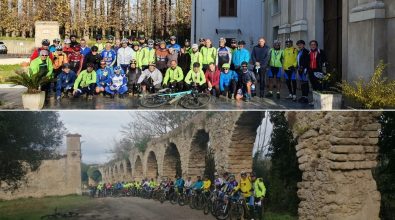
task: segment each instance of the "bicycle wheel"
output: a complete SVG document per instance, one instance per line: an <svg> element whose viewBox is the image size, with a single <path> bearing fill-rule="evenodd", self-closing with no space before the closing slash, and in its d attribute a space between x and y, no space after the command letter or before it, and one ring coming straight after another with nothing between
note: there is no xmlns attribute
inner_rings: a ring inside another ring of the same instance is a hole
<svg viewBox="0 0 395 220"><path fill-rule="evenodd" d="M230 220L237 220L244 216L244 209L242 205L240 204L232 204L230 212Z"/></svg>
<svg viewBox="0 0 395 220"><path fill-rule="evenodd" d="M184 206L185 204L185 199L186 201L185 196L185 194L180 194L182 195L179 195L178 199L178 203L180 206Z"/></svg>
<svg viewBox="0 0 395 220"><path fill-rule="evenodd" d="M142 97L140 101L140 105L147 108L156 108L164 105L168 103L168 99L164 96L160 96L155 94L151 95L147 95Z"/></svg>
<svg viewBox="0 0 395 220"><path fill-rule="evenodd" d="M215 205L215 215L213 215L217 218L215 219L222 220L228 219L229 215L230 203L226 204L222 201L217 201L217 203Z"/></svg>
<svg viewBox="0 0 395 220"><path fill-rule="evenodd" d="M206 200L204 207L204 214L207 215L212 211L212 207L213 205L211 201L212 200Z"/></svg>
<svg viewBox="0 0 395 220"><path fill-rule="evenodd" d="M179 103L181 106L187 109L199 109L205 107L210 102L211 98L212 97L208 94L204 93L199 93L201 94L192 94L182 97Z"/></svg>
<svg viewBox="0 0 395 220"><path fill-rule="evenodd" d="M169 199L171 204L173 205L177 204L177 196L178 198L177 193L173 192L175 193L170 194Z"/></svg>
<svg viewBox="0 0 395 220"><path fill-rule="evenodd" d="M189 196L187 200L188 200L189 206L191 209L195 209L195 201L194 196Z"/></svg>

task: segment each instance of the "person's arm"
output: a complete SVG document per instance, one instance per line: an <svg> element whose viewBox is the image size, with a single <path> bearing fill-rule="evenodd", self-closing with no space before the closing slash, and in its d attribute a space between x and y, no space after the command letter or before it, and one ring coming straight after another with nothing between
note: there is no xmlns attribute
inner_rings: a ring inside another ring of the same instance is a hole
<svg viewBox="0 0 395 220"><path fill-rule="evenodd" d="M81 54L80 63L79 68L77 72L78 75L81 71L83 66L84 60L84 55Z"/></svg>
<svg viewBox="0 0 395 220"><path fill-rule="evenodd" d="M96 73L94 70L92 74L93 74L93 77L86 83L89 85L93 83L96 83L97 78Z"/></svg>
<svg viewBox="0 0 395 220"><path fill-rule="evenodd" d="M185 79L185 83L190 84L191 84L191 80L192 72L194 70L190 70L187 75Z"/></svg>
<svg viewBox="0 0 395 220"><path fill-rule="evenodd" d="M176 71L178 74L178 76L176 80L177 82L181 82L184 78L184 74L182 69L179 67L178 68L177 66Z"/></svg>
<svg viewBox="0 0 395 220"><path fill-rule="evenodd" d="M120 66L121 62L120 63L121 57L120 49L119 49L117 54L116 63L117 61L117 66Z"/></svg>
<svg viewBox="0 0 395 220"><path fill-rule="evenodd" d="M248 50L245 49L245 54L244 52L245 56L244 54L244 59L242 59L248 63L250 63L250 57L251 59L250 54L248 51Z"/></svg>
<svg viewBox="0 0 395 220"><path fill-rule="evenodd" d="M265 67L262 65L267 65L269 61L270 49L269 47L264 55L263 64L261 64L261 67L263 68Z"/></svg>
<svg viewBox="0 0 395 220"><path fill-rule="evenodd" d="M154 80L154 85L157 85L162 83L163 79L162 73L157 69L156 72L157 78L155 82Z"/></svg>
<svg viewBox="0 0 395 220"><path fill-rule="evenodd" d="M220 78L219 85L221 93L223 90L224 92L224 83L223 74L220 74Z"/></svg>
<svg viewBox="0 0 395 220"><path fill-rule="evenodd" d="M231 49L227 47L228 52L229 56L229 62L227 63L231 64L232 62L232 53Z"/></svg>
<svg viewBox="0 0 395 220"><path fill-rule="evenodd" d="M218 68L219 59L218 61L219 55L218 57L219 47L216 51L216 56L215 63Z"/></svg>
<svg viewBox="0 0 395 220"><path fill-rule="evenodd" d="M74 86L73 90L74 88L74 92L76 92L76 90L77 90L80 83L82 79L82 74L79 74L76 80L75 81Z"/></svg>
<svg viewBox="0 0 395 220"><path fill-rule="evenodd" d="M206 79L204 74L203 71L200 71L200 77L201 81L200 81L199 85L202 85L206 83Z"/></svg>
<svg viewBox="0 0 395 220"><path fill-rule="evenodd" d="M116 57L117 55L115 51L113 50L111 51L112 55L113 59L114 59L110 66L114 66L114 64L115 64L117 60Z"/></svg>
<svg viewBox="0 0 395 220"><path fill-rule="evenodd" d="M170 77L170 68L168 69L167 70L165 74L165 76L163 80L163 85L167 85L168 82Z"/></svg>
<svg viewBox="0 0 395 220"><path fill-rule="evenodd" d="M255 50L255 47L253 47L253 49L251 53L251 62L254 66L256 62Z"/></svg>
<svg viewBox="0 0 395 220"><path fill-rule="evenodd" d="M48 70L47 77L51 79L52 77L53 79L53 67L52 60L48 57L46 61L47 62Z"/></svg>

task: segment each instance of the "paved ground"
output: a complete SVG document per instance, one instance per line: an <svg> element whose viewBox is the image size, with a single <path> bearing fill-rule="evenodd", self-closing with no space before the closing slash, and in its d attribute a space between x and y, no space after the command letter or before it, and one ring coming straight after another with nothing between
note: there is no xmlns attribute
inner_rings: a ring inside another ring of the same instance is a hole
<svg viewBox="0 0 395 220"><path fill-rule="evenodd" d="M96 199L90 207L79 209L81 210L75 210L80 213L78 219L84 219L106 220L110 219L125 220L174 220L182 219L199 220L214 220L215 218L209 215L204 215L203 211L200 211L191 209L187 206L182 207L178 205L172 205L168 202L161 204L160 202L138 198L103 198L101 199Z"/></svg>
<svg viewBox="0 0 395 220"><path fill-rule="evenodd" d="M0 65L9 65L20 64L24 62L28 62L31 60L25 55L0 55Z"/></svg>
<svg viewBox="0 0 395 220"><path fill-rule="evenodd" d="M112 110L116 109L120 110L133 109L144 109L139 105L139 101L137 97L130 97L123 99L116 98L111 100L109 97L96 96L93 100L87 100L83 98L76 99L72 98L65 98L59 103L56 102L54 97L52 94L46 103L44 109L51 110L73 109L78 110L84 110L99 109ZM313 109L313 107L288 100L284 97L279 100L275 98L268 99L268 98L261 99L255 96L252 101L248 103L241 101L230 100L222 97L218 99L214 97L210 103L206 108L206 110L265 110L272 109L276 110L287 109L303 110L308 109ZM21 94L27 89L15 88L11 88L8 86L0 85L0 99L2 103L0 109L23 109ZM162 109L173 110L186 110L177 104L164 106ZM287 94L285 90L283 94Z"/></svg>

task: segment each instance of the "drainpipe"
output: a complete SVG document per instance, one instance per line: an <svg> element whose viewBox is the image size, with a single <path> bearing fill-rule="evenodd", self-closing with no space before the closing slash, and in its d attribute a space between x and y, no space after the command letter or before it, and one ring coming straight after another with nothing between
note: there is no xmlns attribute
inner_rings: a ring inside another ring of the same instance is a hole
<svg viewBox="0 0 395 220"><path fill-rule="evenodd" d="M194 41L192 42L196 43L196 38L197 22L197 0L194 0Z"/></svg>

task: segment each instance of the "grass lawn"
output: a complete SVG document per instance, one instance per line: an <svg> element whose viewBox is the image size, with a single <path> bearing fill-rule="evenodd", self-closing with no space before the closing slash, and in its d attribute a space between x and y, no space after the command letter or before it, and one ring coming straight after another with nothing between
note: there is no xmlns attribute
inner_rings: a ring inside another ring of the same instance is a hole
<svg viewBox="0 0 395 220"><path fill-rule="evenodd" d="M267 220L296 220L299 218L296 216L292 216L288 214L276 213L270 212L266 212L264 215L264 219Z"/></svg>
<svg viewBox="0 0 395 220"><path fill-rule="evenodd" d="M30 38L16 37L8 37L2 36L4 37L0 37L0 41L3 40L20 40L31 41L35 41L35 38Z"/></svg>
<svg viewBox="0 0 395 220"><path fill-rule="evenodd" d="M53 197L38 198L20 199L8 201L0 201L0 219L3 220L13 219L22 220L31 220L40 219L40 217L44 215L53 214L56 207L59 213L60 212L64 213L80 207L89 205L92 200L88 197L74 195L58 197L57 196Z"/></svg>
<svg viewBox="0 0 395 220"><path fill-rule="evenodd" d="M18 64L16 65L0 65L0 84L3 84L7 82L7 78L13 75L15 75L15 70L19 69L20 67L20 65Z"/></svg>

